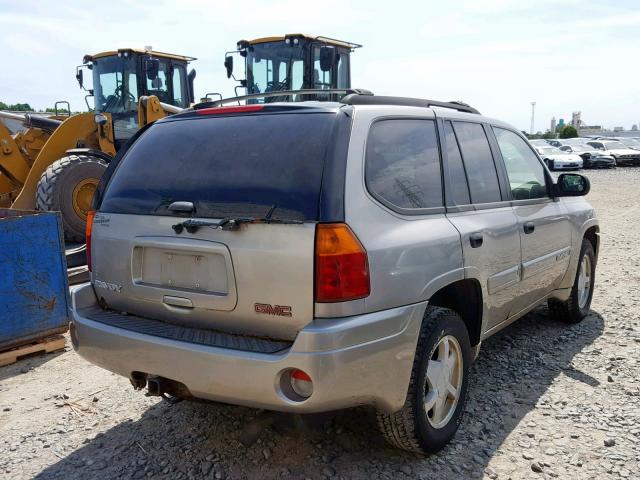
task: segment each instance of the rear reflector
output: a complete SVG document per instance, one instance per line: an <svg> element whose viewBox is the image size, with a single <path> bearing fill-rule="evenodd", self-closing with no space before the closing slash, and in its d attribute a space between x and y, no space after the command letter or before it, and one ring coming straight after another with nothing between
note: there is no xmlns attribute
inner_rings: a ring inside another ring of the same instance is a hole
<svg viewBox="0 0 640 480"><path fill-rule="evenodd" d="M242 106L219 107L213 107L196 110L197 115L213 115L220 114L239 113L243 113L259 111L265 107L262 105L240 105Z"/></svg>
<svg viewBox="0 0 640 480"><path fill-rule="evenodd" d="M95 211L92 210L87 212L86 225L85 235L86 247L86 255L88 270L91 271L91 242L93 222L95 214Z"/></svg>
<svg viewBox="0 0 640 480"><path fill-rule="evenodd" d="M318 224L316 232L315 259L315 301L320 303L325 302L338 302L358 299L368 296L370 292L370 284L368 262L366 251L350 228L346 224L340 223L334 224Z"/></svg>

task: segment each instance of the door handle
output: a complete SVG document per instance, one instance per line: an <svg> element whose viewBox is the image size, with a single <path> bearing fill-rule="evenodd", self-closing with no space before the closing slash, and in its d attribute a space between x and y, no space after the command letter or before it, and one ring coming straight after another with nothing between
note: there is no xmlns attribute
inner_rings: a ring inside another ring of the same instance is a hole
<svg viewBox="0 0 640 480"><path fill-rule="evenodd" d="M535 229L535 224L532 222L525 222L523 226L524 233L527 234L533 233Z"/></svg>
<svg viewBox="0 0 640 480"><path fill-rule="evenodd" d="M477 233L473 233L469 236L470 244L472 248L477 248L483 245L483 234L479 232L475 232Z"/></svg>

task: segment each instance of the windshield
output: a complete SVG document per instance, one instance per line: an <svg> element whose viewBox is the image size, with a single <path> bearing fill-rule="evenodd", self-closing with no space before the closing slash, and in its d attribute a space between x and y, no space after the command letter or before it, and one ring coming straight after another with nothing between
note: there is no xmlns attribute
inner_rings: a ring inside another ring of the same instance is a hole
<svg viewBox="0 0 640 480"><path fill-rule="evenodd" d="M136 111L138 98L138 86L135 59L131 57L110 56L93 60L93 85L95 100L95 111L100 112L116 113Z"/></svg>
<svg viewBox="0 0 640 480"><path fill-rule="evenodd" d="M288 45L284 41L280 42L272 42L253 45L248 49L247 60L247 86L249 94L286 90L295 90L305 88L304 83L304 47L300 45Z"/></svg>
<svg viewBox="0 0 640 480"><path fill-rule="evenodd" d="M616 149L627 149L628 147L622 143L617 141L613 141L615 142L605 142L604 144L605 148L609 150Z"/></svg>
<svg viewBox="0 0 640 480"><path fill-rule="evenodd" d="M203 117L160 122L154 125L133 144L117 168L106 190L100 211L115 213L152 215L173 215L167 208L173 201L186 201L194 203L197 217L222 218L233 216L263 217L274 205L272 219L317 220L319 213L320 194L326 150L329 143L329 133L337 115L329 113L306 113L302 114L273 114Z"/></svg>
<svg viewBox="0 0 640 480"><path fill-rule="evenodd" d="M621 142L630 147L634 147L635 148L640 147L640 141L639 141L635 139L625 139L621 141Z"/></svg>
<svg viewBox="0 0 640 480"><path fill-rule="evenodd" d="M594 149L592 148L586 147L583 145L571 145L571 147L570 147L572 152L586 152L591 151Z"/></svg>
<svg viewBox="0 0 640 480"><path fill-rule="evenodd" d="M565 154L568 152L565 152L555 147L536 147L537 151L541 154Z"/></svg>
<svg viewBox="0 0 640 480"><path fill-rule="evenodd" d="M106 112L112 114L115 140L120 144L129 139L138 129L137 113L138 101L138 80L136 70L136 58L131 56L126 57L110 56L93 60L93 79L95 110L99 112Z"/></svg>

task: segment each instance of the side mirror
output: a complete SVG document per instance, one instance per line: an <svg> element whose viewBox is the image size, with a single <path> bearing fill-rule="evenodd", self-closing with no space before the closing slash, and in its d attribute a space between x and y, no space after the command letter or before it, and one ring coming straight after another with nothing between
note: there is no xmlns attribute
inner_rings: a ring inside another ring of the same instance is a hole
<svg viewBox="0 0 640 480"><path fill-rule="evenodd" d="M336 50L332 47L324 46L320 48L320 67L323 72L326 72L331 70L335 64L336 60Z"/></svg>
<svg viewBox="0 0 640 480"><path fill-rule="evenodd" d="M231 78L233 73L233 57L231 56L226 56L224 61L224 65L226 70L227 78Z"/></svg>
<svg viewBox="0 0 640 480"><path fill-rule="evenodd" d="M76 78L79 84L80 88L84 88L83 85L83 71L82 69L78 69L76 74Z"/></svg>
<svg viewBox="0 0 640 480"><path fill-rule="evenodd" d="M582 175L573 173L562 173L558 178L554 186L555 196L559 197L576 196L583 196L589 193L590 189L590 180Z"/></svg>
<svg viewBox="0 0 640 480"><path fill-rule="evenodd" d="M145 62L145 67L146 75L148 80L155 80L158 75L160 63L158 59L147 59Z"/></svg>

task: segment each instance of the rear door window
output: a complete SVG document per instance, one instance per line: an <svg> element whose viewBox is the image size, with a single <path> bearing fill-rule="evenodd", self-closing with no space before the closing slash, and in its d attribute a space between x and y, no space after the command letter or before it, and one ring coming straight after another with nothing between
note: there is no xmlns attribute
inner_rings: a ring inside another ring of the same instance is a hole
<svg viewBox="0 0 640 480"><path fill-rule="evenodd" d="M442 187L439 150L434 120L392 119L375 122L371 128L367 142L365 174L367 187L374 196L389 206L409 210L442 207Z"/></svg>
<svg viewBox="0 0 640 480"><path fill-rule="evenodd" d="M152 126L130 148L118 166L105 192L99 211L114 213L153 215L173 215L167 207L174 201L193 201L198 217L221 218L229 216L263 216L274 206L272 218L304 220L317 220L325 155L336 113L308 113L304 114L269 114L230 116L224 115L162 121Z"/></svg>
<svg viewBox="0 0 640 480"><path fill-rule="evenodd" d="M453 122L455 133L459 143L467 176L472 203L477 204L488 203L501 201L500 188L496 169L488 140L481 124L468 122Z"/></svg>

